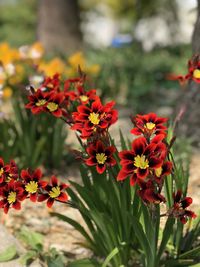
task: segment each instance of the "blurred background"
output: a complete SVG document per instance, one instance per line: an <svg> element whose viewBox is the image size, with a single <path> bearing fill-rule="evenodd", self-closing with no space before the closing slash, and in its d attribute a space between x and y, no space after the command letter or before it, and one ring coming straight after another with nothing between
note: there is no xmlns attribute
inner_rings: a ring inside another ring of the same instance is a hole
<svg viewBox="0 0 200 267"><path fill-rule="evenodd" d="M171 83L166 78L169 73L182 73L186 71L186 61L192 55L191 44L191 39L197 15L197 0L162 0L101 0L57 0L0 0L0 40L9 44L14 47L19 47L39 41L44 47L46 56L53 57L68 56L78 51L83 51L87 60L92 64L98 64L101 70L96 78L95 83L101 90L102 95L118 95L117 103L122 104L127 104L133 107L139 112L144 111L144 107L141 107L141 102L151 109L151 102L156 100L163 101L163 91L157 89L165 88L178 87L178 84ZM155 98L155 93L162 96ZM77 58L76 63L80 63Z"/></svg>
<svg viewBox="0 0 200 267"><path fill-rule="evenodd" d="M199 102L194 105L194 99L197 95L188 96L188 92L181 89L179 83L168 79L171 74L187 74L187 62L194 52L200 52L199 31L198 21L200 10L200 1L194 0L102 0L7 0L0 0L0 89L2 106L0 123L2 128L0 142L0 154L6 154L5 159L14 158L23 166L35 167L43 163L48 168L58 168L66 154L69 161L68 148L66 141L66 130L64 124L55 120L46 114L33 117L30 112L24 109L24 105L27 101L25 88L29 83L37 87L46 76L51 76L56 72L61 73L66 78L77 76L77 66L80 65L90 78L90 87L97 88L99 94L103 100L115 99L120 110L120 114L125 120L130 114L143 113L153 111L161 115L174 118L182 107L182 103L191 101L191 115L184 121L191 124L185 130L193 142L199 143L199 137L195 131L199 126L197 113ZM57 127L50 126L56 123ZM54 140L51 144L48 140Z"/></svg>

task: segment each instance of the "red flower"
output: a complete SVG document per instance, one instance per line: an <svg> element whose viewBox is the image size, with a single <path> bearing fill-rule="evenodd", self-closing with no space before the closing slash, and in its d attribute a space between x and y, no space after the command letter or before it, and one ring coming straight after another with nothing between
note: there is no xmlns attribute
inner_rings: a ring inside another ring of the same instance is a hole
<svg viewBox="0 0 200 267"><path fill-rule="evenodd" d="M65 96L68 100L68 98L72 101L77 100L81 102L82 104L86 104L97 99L98 98L96 94L96 90L94 89L88 90L90 91L85 90L84 86L84 82L81 78L81 81L78 77L78 79L70 79L65 81L64 89L65 93ZM68 88L69 90L71 84L73 84L76 90L76 92L74 91L68 91Z"/></svg>
<svg viewBox="0 0 200 267"><path fill-rule="evenodd" d="M2 158L0 158L0 183L4 182L5 178L4 164L4 162Z"/></svg>
<svg viewBox="0 0 200 267"><path fill-rule="evenodd" d="M190 61L189 59L188 66L188 73L185 77L186 80L191 79L196 82L199 83L200 83L200 57L199 55L195 55Z"/></svg>
<svg viewBox="0 0 200 267"><path fill-rule="evenodd" d="M29 96L28 97L28 98L30 102L24 106L28 109L31 109L31 112L34 114L38 114L46 111L46 107L48 103L47 100L48 93L46 92L44 92L40 89L38 89L35 93Z"/></svg>
<svg viewBox="0 0 200 267"><path fill-rule="evenodd" d="M45 110L49 112L56 117L61 117L62 115L62 111L61 104L62 104L64 100L64 96L63 93L60 93L53 92L49 93L48 97L48 101L46 107L45 105Z"/></svg>
<svg viewBox="0 0 200 267"><path fill-rule="evenodd" d="M26 196L30 195L30 200L34 202L36 202L38 194L38 192L41 188L45 188L47 186L47 182L45 181L41 181L42 175L42 173L40 169L36 169L35 171L31 173L27 170L22 170L21 173L21 178L24 180L23 183L25 187L25 190Z"/></svg>
<svg viewBox="0 0 200 267"><path fill-rule="evenodd" d="M0 158L0 183L8 182L13 179L16 180L18 177L18 169L16 164L12 159L9 164L5 165L4 166L4 162L2 158Z"/></svg>
<svg viewBox="0 0 200 267"><path fill-rule="evenodd" d="M194 55L191 60L188 61L188 72L185 76L183 75L176 75L172 74L168 75L168 78L172 80L179 80L180 84L185 84L186 81L191 80L195 81L196 83L200 83L200 55Z"/></svg>
<svg viewBox="0 0 200 267"><path fill-rule="evenodd" d="M81 138L87 138L98 133L98 134L103 132L109 128L109 126L116 122L118 114L116 110L112 109L114 105L114 101L107 103L104 107L102 104L99 98L93 102L90 107L83 105L78 106L77 110L78 111L73 113L74 124L71 129L77 130L82 133L81 134Z"/></svg>
<svg viewBox="0 0 200 267"><path fill-rule="evenodd" d="M13 209L19 210L21 209L21 205L20 201L22 201L26 198L26 194L25 196L24 191L22 183L12 180L3 187L0 191L0 197L2 198L0 201L0 208L3 208L5 213L7 214L10 207L15 208Z"/></svg>
<svg viewBox="0 0 200 267"><path fill-rule="evenodd" d="M165 197L163 196L158 192L157 193L156 187L153 182L153 181L150 180L146 182L142 180L139 180L138 183L141 188L142 189L138 190L138 194L144 202L148 204L149 203L153 203L157 204L161 202L165 202Z"/></svg>
<svg viewBox="0 0 200 267"><path fill-rule="evenodd" d="M173 207L168 211L169 215L171 215L175 217L175 218L179 218L182 223L184 224L187 222L188 218L196 218L196 214L192 211L191 210L187 210L187 206L188 207L192 204L192 200L193 201L191 197L188 197L182 198L182 194L181 190L178 190L176 194L173 195L174 203Z"/></svg>
<svg viewBox="0 0 200 267"><path fill-rule="evenodd" d="M58 91L59 93L60 85L60 75L57 73L52 76L54 77L46 77L40 88L42 89L43 88L47 89L51 91L51 90Z"/></svg>
<svg viewBox="0 0 200 267"><path fill-rule="evenodd" d="M148 138L153 135L164 134L166 137L166 133L167 127L163 125L168 119L166 118L156 117L158 116L154 113L148 113L150 114L142 115L137 115L134 119L133 117L133 122L135 126L136 127L131 130L131 133L135 135L139 135L143 134L144 136Z"/></svg>
<svg viewBox="0 0 200 267"><path fill-rule="evenodd" d="M86 75L81 75L83 76L78 77L65 80L64 85L64 91L68 91L69 88L73 85L74 88L72 89L77 89L78 87L82 87L84 84L86 79Z"/></svg>
<svg viewBox="0 0 200 267"><path fill-rule="evenodd" d="M54 176L52 176L51 179L50 184L49 184L43 189L47 192L38 197L38 200L39 202L47 200L47 205L49 208L52 207L53 204L55 200L57 200L63 202L67 202L68 198L68 195L64 192L61 191L69 186L63 183L62 182L59 186L57 178Z"/></svg>
<svg viewBox="0 0 200 267"><path fill-rule="evenodd" d="M90 157L87 159L85 161L88 166L96 166L96 169L98 173L102 174L106 169L106 167L114 166L116 163L115 159L113 157L113 153L115 152L115 148L112 146L105 147L102 141L97 141L96 144L91 144L86 150L88 154Z"/></svg>
<svg viewBox="0 0 200 267"><path fill-rule="evenodd" d="M155 180L157 183L161 183L162 182L164 177L170 174L171 174L173 165L172 166L172 162L168 161L166 161L166 163L165 161L161 167L154 170L154 176Z"/></svg>
<svg viewBox="0 0 200 267"><path fill-rule="evenodd" d="M155 143L151 142L149 145L144 137L139 137L132 142L132 150L128 150L120 152L119 156L121 160L120 162L122 166L122 168L119 173L117 177L117 180L123 180L127 178L128 177L130 177L130 181L131 185L134 185L138 180L139 179L145 179L148 175L150 173L154 170L155 170L161 167L163 163L163 159L164 159L162 155L166 155L166 146L162 143Z"/></svg>

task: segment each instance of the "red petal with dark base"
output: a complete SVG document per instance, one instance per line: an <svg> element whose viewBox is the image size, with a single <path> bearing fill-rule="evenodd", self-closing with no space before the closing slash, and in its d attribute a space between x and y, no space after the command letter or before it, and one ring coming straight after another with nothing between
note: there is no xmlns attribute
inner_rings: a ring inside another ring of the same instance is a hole
<svg viewBox="0 0 200 267"><path fill-rule="evenodd" d="M100 164L96 165L96 169L99 174L102 174L106 169L106 165L98 165Z"/></svg>
<svg viewBox="0 0 200 267"><path fill-rule="evenodd" d="M97 164L97 162L95 158L93 157L90 158L85 160L86 164L86 165L91 166L93 166Z"/></svg>
<svg viewBox="0 0 200 267"><path fill-rule="evenodd" d="M144 153L145 147L147 143L145 138L144 137L140 137L136 139L132 142L132 148L133 152L137 155L142 155Z"/></svg>
<svg viewBox="0 0 200 267"><path fill-rule="evenodd" d="M133 128L130 132L134 135L141 135L142 133L142 131L141 130L137 128Z"/></svg>
<svg viewBox="0 0 200 267"><path fill-rule="evenodd" d="M48 194L41 194L43 195L39 195L38 198L38 202L41 202L46 200L50 197L49 196Z"/></svg>
<svg viewBox="0 0 200 267"><path fill-rule="evenodd" d="M126 179L130 174L127 173L122 170L120 170L119 174L118 172L117 180L120 181Z"/></svg>
<svg viewBox="0 0 200 267"><path fill-rule="evenodd" d="M16 202L12 204L12 207L17 210L20 210L21 208L21 203L18 201L16 201Z"/></svg>
<svg viewBox="0 0 200 267"><path fill-rule="evenodd" d="M36 202L37 200L37 194L35 192L34 194L30 194L30 199L32 202Z"/></svg>
<svg viewBox="0 0 200 267"><path fill-rule="evenodd" d="M53 187L56 187L58 184L58 178L57 180L56 176L52 176L51 179L51 183Z"/></svg>
<svg viewBox="0 0 200 267"><path fill-rule="evenodd" d="M57 197L58 200L62 202L67 202L68 201L68 197L66 193L62 192L61 192L59 196L60 197Z"/></svg>
<svg viewBox="0 0 200 267"><path fill-rule="evenodd" d="M47 202L47 206L50 208L51 208L54 202L54 199L50 198L49 198Z"/></svg>
<svg viewBox="0 0 200 267"><path fill-rule="evenodd" d="M149 172L148 169L142 169L138 168L137 173L138 178L143 179L147 176Z"/></svg>

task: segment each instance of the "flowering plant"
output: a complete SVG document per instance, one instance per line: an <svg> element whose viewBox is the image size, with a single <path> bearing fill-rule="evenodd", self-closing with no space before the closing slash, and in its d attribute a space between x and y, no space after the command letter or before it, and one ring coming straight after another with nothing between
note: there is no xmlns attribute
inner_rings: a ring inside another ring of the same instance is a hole
<svg viewBox="0 0 200 267"><path fill-rule="evenodd" d="M64 149L66 136L65 126L63 121L56 121L55 118L43 114L38 118L30 118L30 111L23 108L27 97L27 90L25 90L25 85L30 84L36 89L48 86L48 81L45 80L45 76L50 76L51 80L55 72L59 73L65 78L72 76L77 65L86 68L91 75L96 75L99 71L99 65L89 65L83 53L78 52L70 56L66 59L54 58L50 61L45 59L45 52L41 44L37 42L34 44L17 48L12 48L8 43L0 43L0 101L1 105L0 112L0 123L6 133L6 135L1 134L0 143L0 155L6 147L6 155L5 159L14 158L21 167L27 166L34 168L44 163L47 168L58 168L61 164L64 157L65 159L68 155ZM7 131L12 137L9 143L7 138ZM12 145L5 145L8 143ZM26 150L26 156L24 152Z"/></svg>
<svg viewBox="0 0 200 267"><path fill-rule="evenodd" d="M43 175L40 169L36 169L35 171L25 170L23 169L19 174L17 164L13 160L8 164L4 164L3 158L0 158L0 198L1 196L0 204L0 208L3 208L4 212L8 213L9 209L12 208L19 210L21 209L21 202L28 198L33 202L47 200L47 206L50 208L55 200L63 202L67 202L68 198L67 194L63 191L68 185L62 183L58 184L58 179L54 176L51 177L50 183L42 179Z"/></svg>
<svg viewBox="0 0 200 267"><path fill-rule="evenodd" d="M81 146L81 151L75 151L75 156L80 162L80 168L82 183L72 182L70 187L58 183L57 179L53 176L48 184L42 180L40 171L31 172L23 169L19 177L16 173L16 166L13 162L5 166L1 159L1 206L6 213L10 207L19 209L21 201L28 197L33 201L40 201L47 200L47 204L50 208L55 200L65 202L79 211L88 227L84 227L79 223L67 216L56 213L51 214L69 223L83 235L86 241L83 245L92 250L99 260L88 262L84 265L84 261L73 263L68 266L111 266L115 267L132 266L138 262L146 267L171 266L190 266L198 262L200 249L199 243L195 243L200 232L200 219L195 219L196 223L192 226L192 219L196 218L196 214L188 208L192 202L192 198L187 196L188 177L182 172L182 168L175 162L172 146L174 142L173 134L166 125L167 119L159 117L154 113L143 115L138 115L132 118L134 126L130 133L139 137L133 139L131 143L125 141L122 131L120 131L121 148L118 147L109 132L109 128L117 121L118 113L114 107L115 103L112 101L104 105L96 94L96 90L87 88L87 78L80 70L80 77L63 81L59 75L46 78L43 85L36 89L31 88L26 107L34 114L47 113L66 122L76 134ZM184 225L189 221L189 226L185 232ZM67 194L62 190L66 190Z"/></svg>

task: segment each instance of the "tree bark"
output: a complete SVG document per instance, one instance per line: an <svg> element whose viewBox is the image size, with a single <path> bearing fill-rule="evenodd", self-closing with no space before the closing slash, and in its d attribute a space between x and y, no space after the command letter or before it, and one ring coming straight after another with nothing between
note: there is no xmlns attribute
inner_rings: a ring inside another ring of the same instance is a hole
<svg viewBox="0 0 200 267"><path fill-rule="evenodd" d="M38 6L38 30L37 28L38 39L43 45L47 52L57 52L70 53L80 49L82 40L82 36L80 30L80 21L78 4L78 0L40 0Z"/></svg>
<svg viewBox="0 0 200 267"><path fill-rule="evenodd" d="M197 17L193 33L192 38L192 46L193 52L194 54L199 53L200 53L200 0L197 0L198 5L197 10Z"/></svg>

